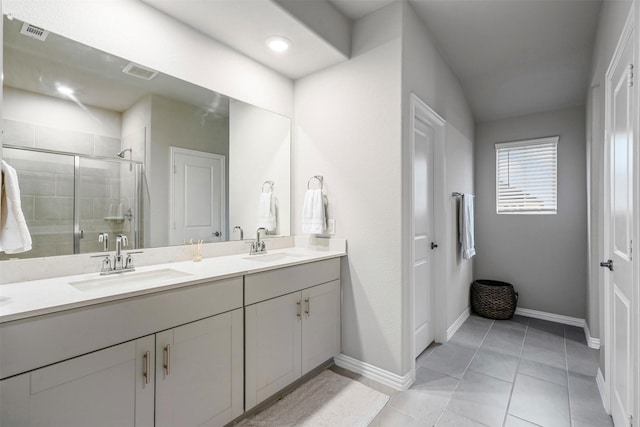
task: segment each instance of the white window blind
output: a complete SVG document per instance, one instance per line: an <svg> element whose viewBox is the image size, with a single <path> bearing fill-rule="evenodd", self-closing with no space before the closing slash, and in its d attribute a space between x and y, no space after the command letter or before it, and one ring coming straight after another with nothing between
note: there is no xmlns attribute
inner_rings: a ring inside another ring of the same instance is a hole
<svg viewBox="0 0 640 427"><path fill-rule="evenodd" d="M552 137L539 139L495 144L496 152L496 201L497 213L510 214L526 213L531 214L555 214L557 210L557 144L559 137Z"/></svg>

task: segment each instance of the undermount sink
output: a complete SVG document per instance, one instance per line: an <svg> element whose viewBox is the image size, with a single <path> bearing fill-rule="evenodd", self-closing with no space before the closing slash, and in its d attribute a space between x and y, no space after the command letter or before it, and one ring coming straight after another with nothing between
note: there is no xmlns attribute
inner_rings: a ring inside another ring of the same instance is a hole
<svg viewBox="0 0 640 427"><path fill-rule="evenodd" d="M143 287L147 285L158 285L179 278L190 276L191 274L169 268L164 269L142 272L128 272L110 276L100 276L96 278L70 282L68 283L80 291L103 290L107 289L112 290Z"/></svg>
<svg viewBox="0 0 640 427"><path fill-rule="evenodd" d="M265 263L278 261L282 260L286 258L299 258L305 255L286 253L273 253L271 254L258 254L243 258L244 259L259 262L263 262Z"/></svg>

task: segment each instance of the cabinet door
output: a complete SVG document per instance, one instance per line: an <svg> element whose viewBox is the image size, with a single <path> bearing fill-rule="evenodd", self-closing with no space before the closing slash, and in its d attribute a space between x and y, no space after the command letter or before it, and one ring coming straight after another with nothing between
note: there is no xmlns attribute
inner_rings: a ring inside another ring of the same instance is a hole
<svg viewBox="0 0 640 427"><path fill-rule="evenodd" d="M98 351L4 380L0 383L1 405L0 426L106 426L154 426L154 395L153 364L154 336L143 338Z"/></svg>
<svg viewBox="0 0 640 427"><path fill-rule="evenodd" d="M243 413L243 323L242 308L208 318L156 334L156 426L222 426Z"/></svg>
<svg viewBox="0 0 640 427"><path fill-rule="evenodd" d="M303 319L302 324L302 376L339 353L341 344L341 310L340 281L336 280L331 282L304 290L302 294Z"/></svg>
<svg viewBox="0 0 640 427"><path fill-rule="evenodd" d="M246 325L246 368L245 409L248 410L280 390L297 379L301 376L300 354L301 348L301 295L300 291L245 307Z"/></svg>

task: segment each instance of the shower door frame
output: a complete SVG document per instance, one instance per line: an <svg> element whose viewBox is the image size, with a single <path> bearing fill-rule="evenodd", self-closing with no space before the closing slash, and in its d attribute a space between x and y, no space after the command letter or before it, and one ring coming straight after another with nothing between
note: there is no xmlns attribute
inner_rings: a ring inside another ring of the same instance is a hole
<svg viewBox="0 0 640 427"><path fill-rule="evenodd" d="M125 164L130 164L136 166L134 185L136 196L134 204L136 208L131 220L134 225L133 230L134 237L133 242L135 248L140 248L139 236L140 230L140 214L142 206L142 181L141 177L144 173L144 162L129 160L122 160L115 158L100 156L92 156L69 152L7 144L2 144L3 148L35 152L47 154L68 156L73 157L74 169L74 190L73 195L74 199L73 220L73 254L80 254L80 241L83 237L84 232L80 227L80 211L81 207L80 194L80 159L100 160Z"/></svg>

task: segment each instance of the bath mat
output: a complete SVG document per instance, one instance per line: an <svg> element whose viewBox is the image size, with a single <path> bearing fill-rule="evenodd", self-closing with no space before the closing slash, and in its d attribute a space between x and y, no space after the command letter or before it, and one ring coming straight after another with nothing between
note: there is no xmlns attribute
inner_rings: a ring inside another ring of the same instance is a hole
<svg viewBox="0 0 640 427"><path fill-rule="evenodd" d="M375 417L388 401L389 397L360 383L335 373L329 370L325 370L315 377L304 383L281 400L259 413L240 422L236 427L285 427L294 426L317 427L366 427Z"/></svg>

